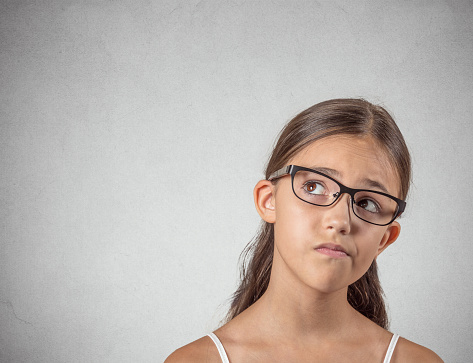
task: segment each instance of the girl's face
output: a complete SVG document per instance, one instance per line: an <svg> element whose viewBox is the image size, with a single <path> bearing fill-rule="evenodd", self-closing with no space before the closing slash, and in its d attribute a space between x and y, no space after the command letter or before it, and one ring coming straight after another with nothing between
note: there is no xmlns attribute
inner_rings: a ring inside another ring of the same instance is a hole
<svg viewBox="0 0 473 363"><path fill-rule="evenodd" d="M274 226L275 236L275 247L273 265L273 273L281 272L288 283L295 284L295 279L306 285L323 292L333 292L346 287L360 278L367 270L377 255L396 239L400 231L400 227L397 221L388 226L379 226L367 223L353 214L349 195L344 194L331 206L322 207L309 204L297 198L291 189L291 176L280 178L276 185L268 185L271 191L267 201L269 212L265 215ZM327 174L348 187L384 191L372 185L377 183L385 188L388 194L399 197L400 182L384 151L370 138L364 138L348 136L333 136L314 142L297 154L287 163L310 168L326 168ZM346 253L335 251L342 248Z"/></svg>

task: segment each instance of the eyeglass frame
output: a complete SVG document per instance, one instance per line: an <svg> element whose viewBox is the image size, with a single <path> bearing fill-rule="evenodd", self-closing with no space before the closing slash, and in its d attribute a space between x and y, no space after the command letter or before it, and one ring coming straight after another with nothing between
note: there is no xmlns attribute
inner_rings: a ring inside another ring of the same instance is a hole
<svg viewBox="0 0 473 363"><path fill-rule="evenodd" d="M342 194L349 194L353 213L360 219L366 222L374 225L383 226L389 225L403 213L406 206L406 202L389 194L379 191L364 189L356 189L347 187L333 178L319 171L304 167L290 164L276 171L269 176L268 181L274 181L286 175L291 175L291 185L294 195L299 199L309 204L323 207L327 207L332 205L339 199ZM298 196L294 189L294 177L296 172L301 170L312 172L318 174L331 180L339 186L340 190L331 203L327 205L323 205L312 203ZM364 191L379 194L387 197L393 200L397 203L398 209L391 220L388 223L382 224L371 222L357 215L354 209L354 195L359 192L363 192Z"/></svg>

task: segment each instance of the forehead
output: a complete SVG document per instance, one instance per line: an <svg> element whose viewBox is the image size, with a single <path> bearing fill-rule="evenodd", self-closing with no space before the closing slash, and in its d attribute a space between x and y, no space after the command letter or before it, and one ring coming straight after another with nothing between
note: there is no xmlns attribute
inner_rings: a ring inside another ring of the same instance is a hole
<svg viewBox="0 0 473 363"><path fill-rule="evenodd" d="M393 166L385 150L375 141L370 137L359 137L353 136L335 135L315 141L304 148L293 157L288 164L293 164L308 167L320 167L332 169L338 174L332 176L347 186L354 188L367 188L366 181L369 180L375 181L385 186L389 193L395 196L399 196L400 188L400 182L396 170Z"/></svg>

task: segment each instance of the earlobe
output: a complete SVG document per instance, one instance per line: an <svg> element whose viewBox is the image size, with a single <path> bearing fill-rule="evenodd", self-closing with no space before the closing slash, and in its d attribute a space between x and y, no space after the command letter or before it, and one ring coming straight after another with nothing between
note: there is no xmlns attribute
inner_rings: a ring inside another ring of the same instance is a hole
<svg viewBox="0 0 473 363"><path fill-rule="evenodd" d="M390 225L389 225L379 245L377 255L378 255L382 252L389 246L393 243L395 242L399 235L401 230L401 228L400 224L396 221L395 221Z"/></svg>
<svg viewBox="0 0 473 363"><path fill-rule="evenodd" d="M275 187L270 181L266 180L260 180L256 185L253 192L255 205L258 213L265 222L271 223L275 223L275 206L274 193Z"/></svg>

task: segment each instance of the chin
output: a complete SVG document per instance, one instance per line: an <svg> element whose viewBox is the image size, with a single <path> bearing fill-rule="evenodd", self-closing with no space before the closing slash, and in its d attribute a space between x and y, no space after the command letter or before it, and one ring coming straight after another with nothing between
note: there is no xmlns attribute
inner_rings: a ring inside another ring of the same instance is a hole
<svg viewBox="0 0 473 363"><path fill-rule="evenodd" d="M337 292L344 289L346 290L348 287L347 283L342 281L341 282L339 278L336 278L332 279L325 279L322 281L314 279L315 280L308 281L307 285L314 290L322 293L329 294Z"/></svg>

